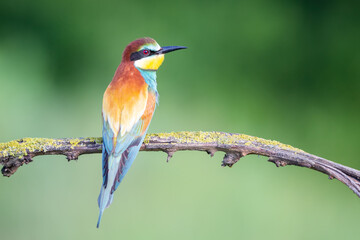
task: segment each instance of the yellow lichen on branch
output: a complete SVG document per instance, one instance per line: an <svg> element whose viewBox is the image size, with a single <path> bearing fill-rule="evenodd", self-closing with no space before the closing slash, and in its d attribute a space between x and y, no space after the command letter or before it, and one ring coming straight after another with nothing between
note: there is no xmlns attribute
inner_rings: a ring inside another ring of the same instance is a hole
<svg viewBox="0 0 360 240"><path fill-rule="evenodd" d="M175 142L182 143L216 143L224 145L231 145L236 144L242 142L248 146L255 146L258 144L270 146L275 146L279 148L299 152L303 152L303 150L290 146L292 145L283 144L277 141L273 140L269 140L265 139L244 134L232 134L221 132L208 132L196 131L192 132L188 131L181 132L160 133L152 134L148 134L145 138L144 143L148 143L150 138L173 139L177 141Z"/></svg>
<svg viewBox="0 0 360 240"><path fill-rule="evenodd" d="M11 157L16 157L21 159L22 158L30 153L37 152L45 152L49 151L60 150L66 146L67 147L70 143L70 147L73 148L83 141L87 141L94 142L101 144L102 142L102 138L97 138L92 137L88 138L83 138L61 139L39 138L24 138L4 143L0 143L0 158Z"/></svg>
<svg viewBox="0 0 360 240"><path fill-rule="evenodd" d="M50 147L55 147L56 148L58 146L57 141L53 139L41 138L24 138L19 140L15 140L5 143L0 143L0 157L11 156L16 156L20 157L29 153L27 152L40 151L45 151L46 153L46 149Z"/></svg>

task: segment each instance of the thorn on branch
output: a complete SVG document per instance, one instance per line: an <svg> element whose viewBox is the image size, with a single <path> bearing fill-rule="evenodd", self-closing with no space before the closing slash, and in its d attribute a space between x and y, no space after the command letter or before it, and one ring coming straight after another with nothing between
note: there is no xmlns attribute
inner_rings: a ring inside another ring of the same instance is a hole
<svg viewBox="0 0 360 240"><path fill-rule="evenodd" d="M225 166L232 167L240 158L244 156L241 152L227 152L224 157L222 163L221 167L222 165L223 167Z"/></svg>
<svg viewBox="0 0 360 240"><path fill-rule="evenodd" d="M172 151L168 150L170 151L166 151L167 155L167 158L166 162L168 163L169 161L172 157L175 152L176 151Z"/></svg>
<svg viewBox="0 0 360 240"><path fill-rule="evenodd" d="M275 167L283 167L287 165L287 162L279 158L273 157L269 157L269 160L268 161L273 163L277 166Z"/></svg>
<svg viewBox="0 0 360 240"><path fill-rule="evenodd" d="M80 152L66 152L65 154L68 161L75 160L77 160L80 154Z"/></svg>
<svg viewBox="0 0 360 240"><path fill-rule="evenodd" d="M207 154L209 154L212 158L217 150L215 149L208 149L210 150L206 150Z"/></svg>

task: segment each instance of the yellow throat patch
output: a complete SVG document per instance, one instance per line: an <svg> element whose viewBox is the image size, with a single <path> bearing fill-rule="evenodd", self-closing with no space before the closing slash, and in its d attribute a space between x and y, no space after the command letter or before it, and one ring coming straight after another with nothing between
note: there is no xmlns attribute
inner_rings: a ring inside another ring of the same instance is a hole
<svg viewBox="0 0 360 240"><path fill-rule="evenodd" d="M159 66L160 67L164 60L164 54L159 54L161 55L155 55L148 57L143 58L135 61L134 66L135 64L135 67L145 70L158 70Z"/></svg>

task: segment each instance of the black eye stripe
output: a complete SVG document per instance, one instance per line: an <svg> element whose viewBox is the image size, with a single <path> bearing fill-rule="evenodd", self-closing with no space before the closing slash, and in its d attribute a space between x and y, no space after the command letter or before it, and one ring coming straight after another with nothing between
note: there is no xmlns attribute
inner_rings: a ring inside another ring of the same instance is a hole
<svg viewBox="0 0 360 240"><path fill-rule="evenodd" d="M146 55L143 53L143 50L140 50L140 51L132 53L130 56L130 60L133 61L139 60L139 59L150 56L155 54L155 52L151 50L147 50L150 51L150 54Z"/></svg>
<svg viewBox="0 0 360 240"><path fill-rule="evenodd" d="M135 61L141 59L143 57L141 52L135 52L130 55L130 59L131 61Z"/></svg>

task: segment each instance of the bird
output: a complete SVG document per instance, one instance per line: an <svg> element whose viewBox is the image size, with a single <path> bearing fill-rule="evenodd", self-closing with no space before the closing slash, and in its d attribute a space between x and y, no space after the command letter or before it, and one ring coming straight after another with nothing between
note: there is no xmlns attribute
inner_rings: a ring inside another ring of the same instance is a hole
<svg viewBox="0 0 360 240"><path fill-rule="evenodd" d="M100 192L98 199L99 213L97 228L99 228L100 222L104 211L112 202L114 193L117 188L132 164L140 149L147 131L155 109L158 102L159 95L157 89L156 72L163 62L165 54L174 51L187 48L182 46L171 46L161 47L153 38L145 37L136 40L127 45L123 52L121 62L117 69L111 82L108 86L103 96L102 111L103 128L102 131L103 142L102 147L102 175L103 179Z"/></svg>

